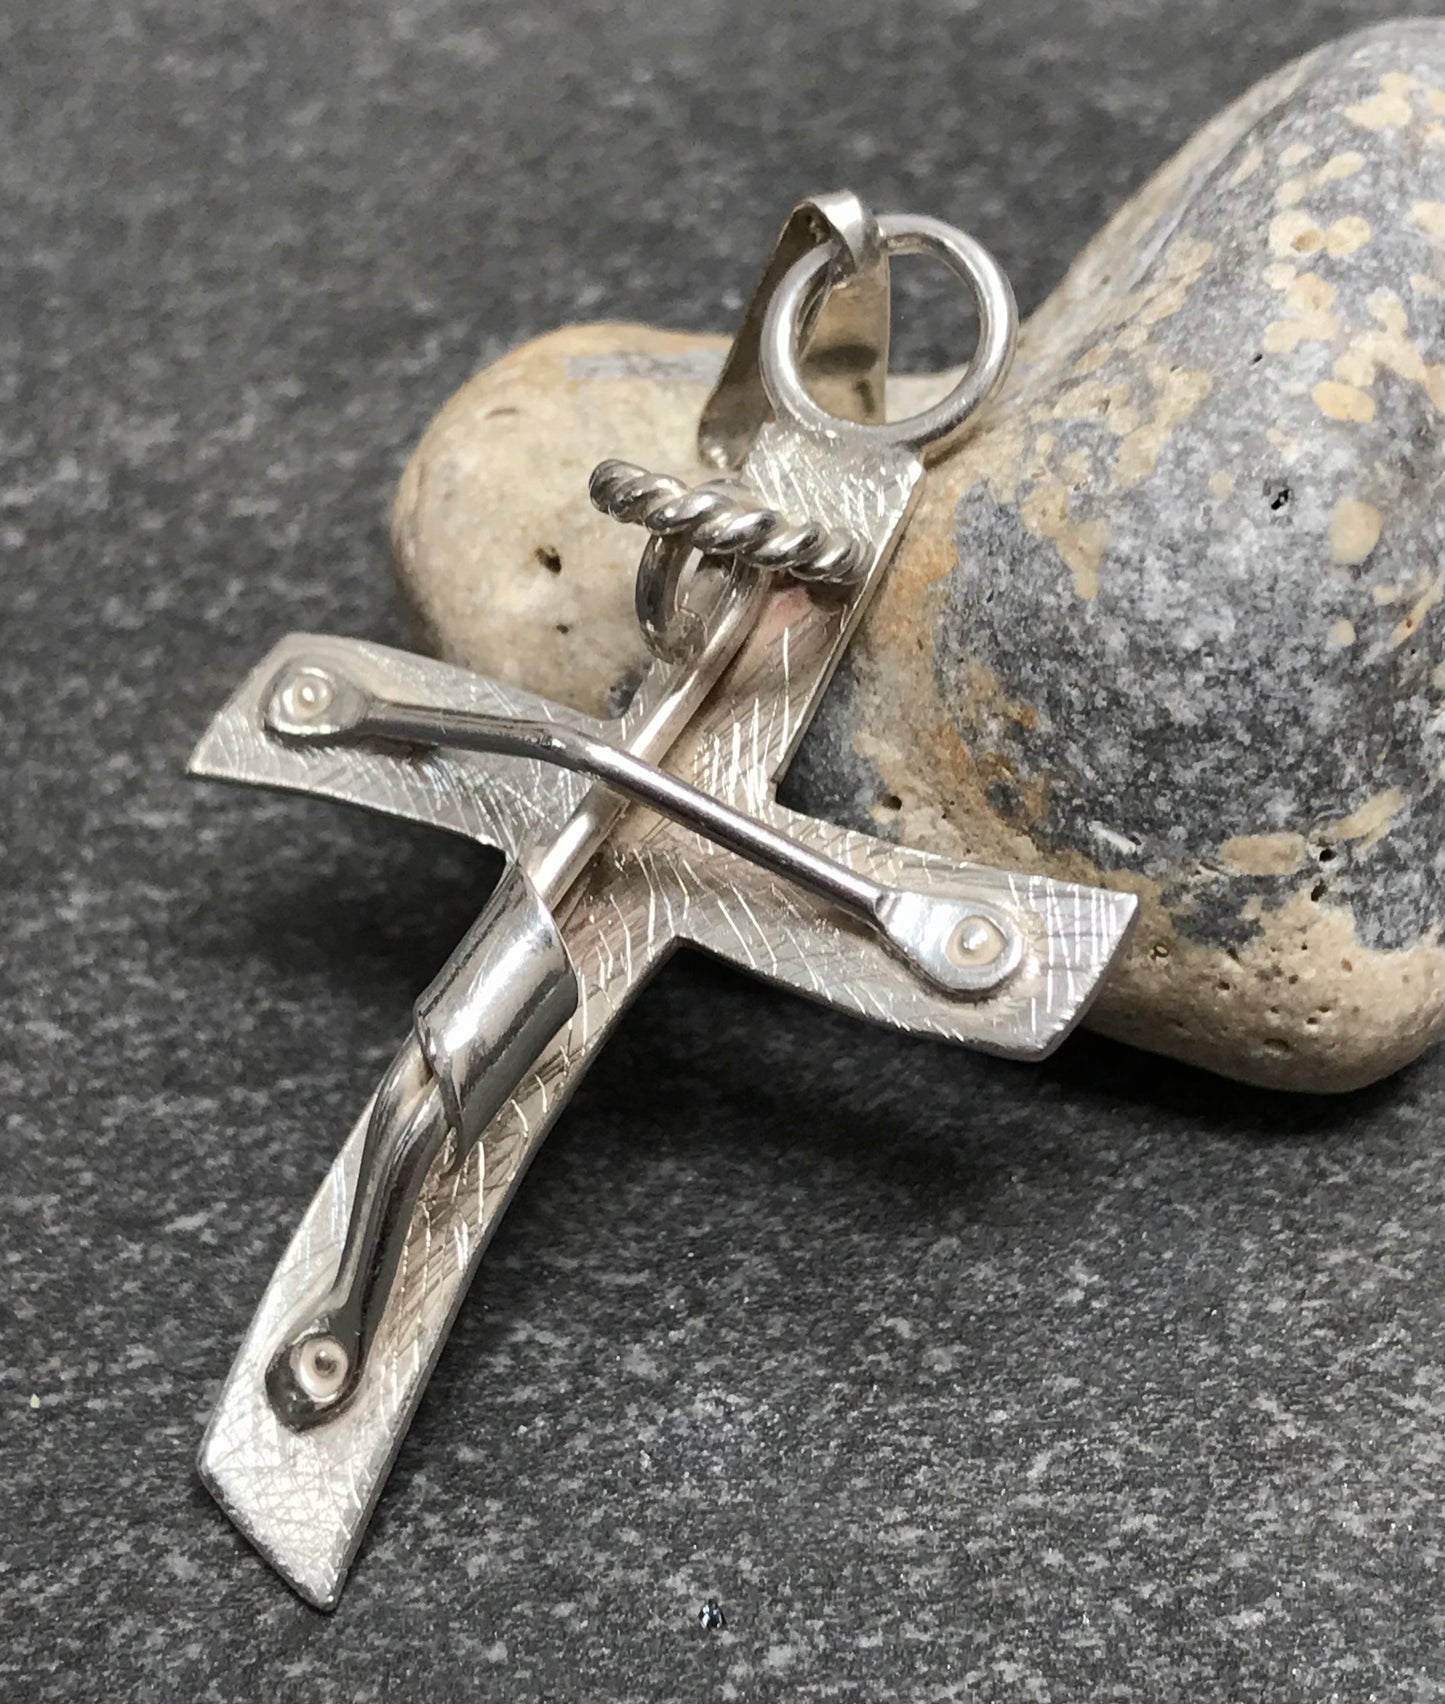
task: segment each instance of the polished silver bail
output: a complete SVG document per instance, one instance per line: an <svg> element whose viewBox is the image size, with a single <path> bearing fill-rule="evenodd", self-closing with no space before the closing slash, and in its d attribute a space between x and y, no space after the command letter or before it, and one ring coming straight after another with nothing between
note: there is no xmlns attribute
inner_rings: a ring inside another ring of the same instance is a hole
<svg viewBox="0 0 1445 1704"><path fill-rule="evenodd" d="M810 328L832 288L832 253L820 247L802 255L781 279L767 306L759 346L759 372L777 414L807 431L865 449L901 448L929 461L943 454L1006 379L1016 346L1018 327L1017 305L1007 276L990 253L974 238L943 221L924 216L894 214L877 220L885 259L894 254L925 254L942 261L971 292L979 318L976 348L958 381L938 403L903 420L858 422L830 409L809 391L806 351Z"/></svg>
<svg viewBox="0 0 1445 1704"><path fill-rule="evenodd" d="M766 313L781 281L798 261L810 254L823 255L830 287L825 298L815 301L802 331L803 358L810 384L824 404L842 417L864 422L883 420L890 337L890 282L878 219L855 193L846 190L812 196L798 203L786 221L750 299L718 379L701 412L698 430L699 455L706 464L731 469L742 463L760 428L773 416L773 404L762 379L760 352Z"/></svg>

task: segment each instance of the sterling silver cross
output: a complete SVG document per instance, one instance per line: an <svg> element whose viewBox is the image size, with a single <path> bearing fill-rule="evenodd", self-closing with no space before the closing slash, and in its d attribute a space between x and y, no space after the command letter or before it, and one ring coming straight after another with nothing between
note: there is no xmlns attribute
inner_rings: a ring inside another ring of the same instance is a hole
<svg viewBox="0 0 1445 1704"><path fill-rule="evenodd" d="M232 1518L304 1598L333 1607L373 1506L476 1265L532 1156L629 1000L679 943L698 946L773 982L883 1024L1024 1059L1049 1052L1077 1021L1126 936L1136 904L1131 896L948 860L798 815L773 795L910 515L929 454L937 454L1003 381L1016 324L1011 293L995 263L972 239L931 219L873 216L851 195L804 202L787 225L699 428L704 452L737 476L691 489L623 463L602 464L592 482L598 506L650 530L637 581L638 616L656 658L623 716L603 722L459 668L359 640L293 634L267 655L219 714L191 758L193 773L334 798L462 834L505 853L508 869L486 909L417 1007L412 1032L353 1130L279 1264L230 1372L201 1448L200 1473ZM972 291L979 312L979 349L948 398L909 421L880 423L888 318L888 254L923 250L946 262Z"/></svg>

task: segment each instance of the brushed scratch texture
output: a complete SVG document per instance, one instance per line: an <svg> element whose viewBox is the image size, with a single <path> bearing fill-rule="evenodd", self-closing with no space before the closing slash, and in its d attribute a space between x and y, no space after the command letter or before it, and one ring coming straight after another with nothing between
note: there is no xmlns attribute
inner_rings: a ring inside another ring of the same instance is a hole
<svg viewBox="0 0 1445 1704"><path fill-rule="evenodd" d="M882 1023L1024 1058L1049 1050L1075 1022L1128 929L1132 897L952 862L804 818L776 804L772 793L867 600L819 597L786 584L772 592L751 635L666 762L670 769L803 841L884 880L986 899L1010 911L1026 934L1024 965L994 997L969 1001L931 993L859 926L752 865L639 808L627 812L558 915L579 982L578 1010L462 1165L433 1175L413 1224L403 1269L355 1401L326 1425L294 1433L276 1421L263 1392L264 1365L288 1318L335 1266L366 1126L364 1111L283 1257L241 1347L202 1446L202 1474L236 1521L307 1599L333 1605L375 1500L471 1275L531 1157L630 999L678 942L691 943L790 989ZM323 794L465 834L517 856L558 830L585 793L587 781L527 760L449 753L420 755L288 747L266 734L259 719L272 679L289 658L333 655L392 695L569 721L621 742L659 680L649 676L627 718L601 725L514 688L378 645L294 635L273 651L224 708L192 760L197 772ZM902 454L883 463L765 427L745 476L769 503L856 530L872 544L871 586L915 497L918 466Z"/></svg>
<svg viewBox="0 0 1445 1704"><path fill-rule="evenodd" d="M445 702L469 711L560 722L624 744L665 679L662 670L651 671L622 718L603 723L527 691L412 653L348 637L300 633L282 639L246 678L214 720L190 757L189 769L195 775L279 788L351 803L467 836L516 857L556 834L587 793L591 780L537 760L432 750L399 759L395 748L330 747L288 742L269 733L262 718L272 683L293 663L330 664L363 687L414 702Z"/></svg>

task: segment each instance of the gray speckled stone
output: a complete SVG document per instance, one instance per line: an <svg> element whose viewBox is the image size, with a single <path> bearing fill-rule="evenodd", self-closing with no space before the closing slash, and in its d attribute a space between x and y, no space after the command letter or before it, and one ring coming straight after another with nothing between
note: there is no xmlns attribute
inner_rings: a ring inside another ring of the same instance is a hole
<svg viewBox="0 0 1445 1704"><path fill-rule="evenodd" d="M824 716L878 771L868 811L906 834L915 813L993 857L1024 846L1051 869L1096 873L1144 895L1143 929L1093 1019L1111 1032L1255 1080L1296 1087L1354 1087L1411 1059L1445 1024L1445 889L1445 507L1445 24L1404 22L1326 48L1262 85L1206 129L1101 233L1027 329L1018 379L1003 409L940 473L935 503L952 507L951 538L919 541L882 597L854 666Z"/></svg>
<svg viewBox="0 0 1445 1704"><path fill-rule="evenodd" d="M292 1598L226 1523L192 1475L203 1420L270 1266L406 1024L409 1006L475 912L487 874L457 845L322 805L188 783L185 754L241 672L290 627L405 639L386 570L385 507L409 445L473 368L546 327L603 313L725 326L788 199L850 178L881 205L932 209L977 227L1035 305L1101 218L1223 101L1300 48L1383 13L1391 0L1017 0L1012 4L646 0L298 6L291 0L71 0L0 8L0 752L5 903L0 1002L0 1686L6 1704L675 1704L680 1701L1128 1704L1416 1704L1441 1688L1440 1556L1445 1547L1445 1058L1332 1103L1258 1093L1083 1035L1039 1073L870 1031L689 958L670 966L621 1027L518 1194L430 1389L339 1612L323 1619ZM943 315L905 316L905 355L921 365L948 358ZM708 1596L728 1614L722 1635L696 1624Z"/></svg>

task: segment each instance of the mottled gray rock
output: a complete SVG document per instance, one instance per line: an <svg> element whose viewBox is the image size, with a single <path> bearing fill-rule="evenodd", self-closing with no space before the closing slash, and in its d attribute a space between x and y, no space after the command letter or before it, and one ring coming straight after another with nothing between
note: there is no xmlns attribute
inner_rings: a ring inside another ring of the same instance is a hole
<svg viewBox="0 0 1445 1704"><path fill-rule="evenodd" d="M1320 50L1259 86L1205 129L1108 224L1027 327L1012 387L981 430L937 468L895 569L788 780L802 806L941 850L1133 889L1145 900L1134 949L1094 1011L1098 1028L1234 1075L1279 1086L1350 1088L1413 1058L1442 1025L1441 822L1445 727L1445 518L1438 501L1445 370L1445 25L1422 21L1389 25ZM617 696L639 660L627 600L636 541L585 512L584 475L602 453L621 453L682 471L716 343L630 328L593 326L542 339L475 380L449 405L411 464L398 501L396 531L403 583L441 650L586 703Z"/></svg>

